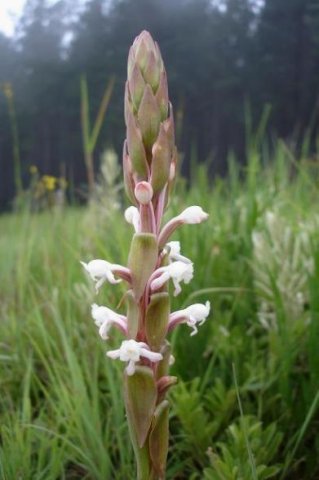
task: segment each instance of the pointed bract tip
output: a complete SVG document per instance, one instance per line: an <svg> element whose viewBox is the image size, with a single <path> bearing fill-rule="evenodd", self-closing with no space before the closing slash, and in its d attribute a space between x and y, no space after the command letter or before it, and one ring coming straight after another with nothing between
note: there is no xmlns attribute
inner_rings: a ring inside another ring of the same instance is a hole
<svg viewBox="0 0 319 480"><path fill-rule="evenodd" d="M147 46L149 46L149 44L151 44L153 48L154 43L155 43L149 31L145 30L144 30L134 39L133 46L137 46L137 44L143 41L144 41Z"/></svg>

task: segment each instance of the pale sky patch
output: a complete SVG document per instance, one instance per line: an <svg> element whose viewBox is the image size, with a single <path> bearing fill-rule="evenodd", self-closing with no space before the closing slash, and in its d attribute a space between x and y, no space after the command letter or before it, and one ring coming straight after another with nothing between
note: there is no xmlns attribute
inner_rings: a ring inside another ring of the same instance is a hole
<svg viewBox="0 0 319 480"><path fill-rule="evenodd" d="M27 0L0 0L0 31L6 35L12 37L14 34L15 28L23 12L23 10ZM71 11L75 16L79 15L85 6L88 0L80 0L75 4L75 8ZM53 5L60 0L43 0L48 5ZM108 2L105 3L108 5Z"/></svg>
<svg viewBox="0 0 319 480"><path fill-rule="evenodd" d="M15 27L23 11L26 0L0 0L0 31L6 35L11 37L14 33ZM218 8L221 12L225 12L227 8L223 0L211 0L212 4ZM264 6L265 0L251 0L252 5L255 11L257 12ZM87 0L81 0L82 8L83 8ZM58 0L52 0L48 3L53 4Z"/></svg>
<svg viewBox="0 0 319 480"><path fill-rule="evenodd" d="M23 10L24 5L26 0L0 0L0 31L6 35L11 36L13 35L15 26Z"/></svg>

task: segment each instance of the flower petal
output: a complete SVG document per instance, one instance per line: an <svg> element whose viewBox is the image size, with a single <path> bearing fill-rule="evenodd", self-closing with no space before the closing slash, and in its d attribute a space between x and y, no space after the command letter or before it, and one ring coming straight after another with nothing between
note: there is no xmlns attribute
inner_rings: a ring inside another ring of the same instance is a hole
<svg viewBox="0 0 319 480"><path fill-rule="evenodd" d="M113 359L117 359L120 358L120 349L115 349L117 350L111 350L106 352L106 354L109 358Z"/></svg>
<svg viewBox="0 0 319 480"><path fill-rule="evenodd" d="M209 215L205 212L203 210L200 206L192 206L187 208L178 216L179 220L186 224L197 224L207 220L207 219Z"/></svg>
<svg viewBox="0 0 319 480"><path fill-rule="evenodd" d="M104 323L100 326L99 330L99 334L103 340L107 340L109 337L108 338L108 333L112 325L112 323L108 321L104 321Z"/></svg>
<svg viewBox="0 0 319 480"><path fill-rule="evenodd" d="M130 360L126 368L126 373L130 376L134 374L135 372L135 364L134 360Z"/></svg>
<svg viewBox="0 0 319 480"><path fill-rule="evenodd" d="M152 362L157 362L162 360L163 358L162 354L155 352L153 352L145 348L141 348L141 356L142 356L148 359Z"/></svg>
<svg viewBox="0 0 319 480"><path fill-rule="evenodd" d="M125 211L124 215L127 222L133 225L135 232L139 232L140 230L140 214L138 209L134 206L129 206Z"/></svg>

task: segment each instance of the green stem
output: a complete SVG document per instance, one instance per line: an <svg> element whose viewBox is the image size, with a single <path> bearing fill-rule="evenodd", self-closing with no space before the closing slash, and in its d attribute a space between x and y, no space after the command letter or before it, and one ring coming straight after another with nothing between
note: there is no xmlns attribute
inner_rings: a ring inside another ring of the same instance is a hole
<svg viewBox="0 0 319 480"><path fill-rule="evenodd" d="M14 172L14 177L16 192L17 195L21 193L22 191L21 168L19 145L18 129L16 117L14 103L12 95L8 95L7 98L8 106L8 110L10 121L11 130L13 143L13 150Z"/></svg>
<svg viewBox="0 0 319 480"><path fill-rule="evenodd" d="M144 447L142 449L138 449L139 451L140 452L135 451L135 454L137 466L137 480L155 480L155 477L152 475L149 455L148 448Z"/></svg>
<svg viewBox="0 0 319 480"><path fill-rule="evenodd" d="M151 463L148 446L148 442L146 440L145 446L141 448L138 446L134 431L133 430L132 425L129 419L129 413L127 410L127 415L129 430L135 456L137 468L137 480L156 480L151 473Z"/></svg>
<svg viewBox="0 0 319 480"><path fill-rule="evenodd" d="M86 162L85 160L87 172L88 186L89 196L93 195L94 189L94 165L92 152L88 151L87 151L85 155Z"/></svg>
<svg viewBox="0 0 319 480"><path fill-rule="evenodd" d="M130 419L130 411L126 410L129 429L132 444L135 456L137 468L137 480L165 480L165 469L168 445L168 401L163 401L157 409L161 413L165 413L160 418L164 421L158 422L155 428L151 428L148 436L143 447L141 449L138 445L134 428ZM151 454L152 445L159 457L155 461ZM157 415L155 410L155 412L155 418Z"/></svg>

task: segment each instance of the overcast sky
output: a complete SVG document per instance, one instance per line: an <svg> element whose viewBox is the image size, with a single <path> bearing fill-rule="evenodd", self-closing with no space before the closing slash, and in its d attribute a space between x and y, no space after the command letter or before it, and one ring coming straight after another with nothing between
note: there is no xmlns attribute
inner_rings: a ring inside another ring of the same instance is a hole
<svg viewBox="0 0 319 480"><path fill-rule="evenodd" d="M11 36L14 30L14 26L18 18L22 11L25 1L26 0L0 0L0 30L7 35Z"/></svg>
<svg viewBox="0 0 319 480"><path fill-rule="evenodd" d="M14 29L17 22L19 18L22 13L24 6L27 0L0 0L0 32L2 32L8 36L12 36L14 33ZM77 3L77 7L73 13L78 14L85 5L88 0L79 0ZM53 5L60 0L43 0L46 4ZM80 5L80 10L78 9Z"/></svg>
<svg viewBox="0 0 319 480"><path fill-rule="evenodd" d="M17 21L22 12L26 0L0 0L0 31L9 36L12 36L14 32L14 28ZM264 0L253 0L253 3L260 8L264 4ZM223 0L212 0L212 3L222 6ZM57 0L51 0L50 3L54 4ZM86 0L82 0L84 5Z"/></svg>

